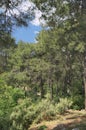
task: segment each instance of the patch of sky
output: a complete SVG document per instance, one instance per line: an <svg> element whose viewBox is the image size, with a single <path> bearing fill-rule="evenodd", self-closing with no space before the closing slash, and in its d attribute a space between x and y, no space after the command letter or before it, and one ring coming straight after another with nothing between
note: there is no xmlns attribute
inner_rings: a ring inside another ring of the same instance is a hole
<svg viewBox="0 0 86 130"><path fill-rule="evenodd" d="M28 27L20 27L19 29L19 27L14 30L12 34L12 36L16 39L16 43L22 40L22 41L30 43L35 43L36 41L36 39L35 39L38 34L41 30L42 29L41 26L36 26L31 24L30 23Z"/></svg>

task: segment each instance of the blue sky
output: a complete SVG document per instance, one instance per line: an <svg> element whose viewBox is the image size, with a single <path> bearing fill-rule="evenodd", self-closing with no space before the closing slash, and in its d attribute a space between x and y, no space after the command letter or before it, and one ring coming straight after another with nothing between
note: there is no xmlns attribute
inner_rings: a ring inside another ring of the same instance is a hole
<svg viewBox="0 0 86 130"><path fill-rule="evenodd" d="M15 28L15 29L12 34L13 36L16 40L16 42L20 41L21 40L25 42L27 42L32 43L36 41L35 38L36 37L38 32L41 30L41 26L40 25L45 23L43 19L40 19L40 18L42 14L37 8L34 10L35 16L34 20L30 21L29 26L27 27L19 27ZM24 12L26 12L31 6L31 8L35 6L33 3L28 0L27 0L20 5L22 6L17 7ZM14 9L15 14L19 15L20 11L19 13L18 10Z"/></svg>
<svg viewBox="0 0 86 130"><path fill-rule="evenodd" d="M16 43L17 42L21 40L25 42L34 43L36 41L35 38L40 30L41 30L41 26L37 26L33 24L29 24L29 26L27 27L20 27L14 29L16 30L14 30L12 35L14 35L12 36L16 39Z"/></svg>

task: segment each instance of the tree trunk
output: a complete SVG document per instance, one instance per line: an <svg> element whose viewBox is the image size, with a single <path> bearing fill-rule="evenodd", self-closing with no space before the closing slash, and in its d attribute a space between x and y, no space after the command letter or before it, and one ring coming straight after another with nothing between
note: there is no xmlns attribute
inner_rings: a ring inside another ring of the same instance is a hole
<svg viewBox="0 0 86 130"><path fill-rule="evenodd" d="M44 84L44 80L42 78L42 74L41 72L40 81L40 88L41 94L41 98L44 98L44 90L43 86Z"/></svg>
<svg viewBox="0 0 86 130"><path fill-rule="evenodd" d="M86 10L86 0L82 0L82 9L83 11L82 12Z"/></svg>
<svg viewBox="0 0 86 130"><path fill-rule="evenodd" d="M49 84L50 96L51 100L53 100L53 79L52 81L51 77L49 77Z"/></svg>
<svg viewBox="0 0 86 130"><path fill-rule="evenodd" d="M86 109L86 47L85 47L84 60L84 84L85 96L85 111Z"/></svg>
<svg viewBox="0 0 86 130"><path fill-rule="evenodd" d="M50 84L51 94L51 100L53 100L53 81L51 79L51 86Z"/></svg>
<svg viewBox="0 0 86 130"><path fill-rule="evenodd" d="M85 46L84 59L84 90L85 92L84 91L85 97L85 111L86 109L86 44ZM86 14L86 0L82 0L82 13L81 11L82 16L82 20L85 20L86 16L85 18ZM86 39L85 38L85 40L86 40Z"/></svg>

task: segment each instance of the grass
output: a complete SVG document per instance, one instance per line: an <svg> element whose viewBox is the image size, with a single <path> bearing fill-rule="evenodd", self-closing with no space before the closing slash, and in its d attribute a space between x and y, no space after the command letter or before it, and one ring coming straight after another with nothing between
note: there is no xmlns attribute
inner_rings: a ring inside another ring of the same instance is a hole
<svg viewBox="0 0 86 130"><path fill-rule="evenodd" d="M86 111L82 110L83 111L73 110L69 110L63 115L57 115L57 119L52 121L44 121L39 124L32 124L32 126L28 129L31 130L39 130L40 127L40 130L62 130L62 128L66 128L66 130L72 130L70 129L80 127L81 129L80 130L84 130L84 127L86 130ZM46 127L43 127L44 126ZM83 126L83 129L82 128Z"/></svg>

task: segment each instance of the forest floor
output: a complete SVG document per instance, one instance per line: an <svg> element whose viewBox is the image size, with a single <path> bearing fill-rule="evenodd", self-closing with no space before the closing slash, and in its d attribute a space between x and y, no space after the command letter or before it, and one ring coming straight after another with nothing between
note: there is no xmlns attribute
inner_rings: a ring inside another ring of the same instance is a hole
<svg viewBox="0 0 86 130"><path fill-rule="evenodd" d="M75 110L69 110L63 115L57 115L57 119L52 121L44 121L39 124L34 124L28 129L31 130L72 130L72 128L78 128L83 127L83 129L81 130L86 130L86 111L82 110L81 111Z"/></svg>

